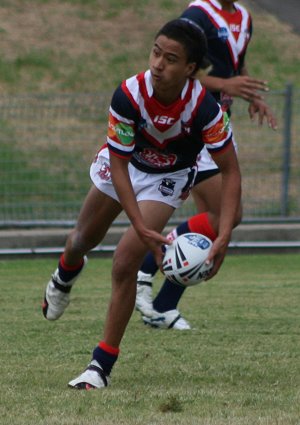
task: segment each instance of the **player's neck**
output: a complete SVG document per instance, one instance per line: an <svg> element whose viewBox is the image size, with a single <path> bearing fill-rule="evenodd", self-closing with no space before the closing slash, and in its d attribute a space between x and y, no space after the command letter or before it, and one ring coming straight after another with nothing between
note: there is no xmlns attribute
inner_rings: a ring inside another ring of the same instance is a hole
<svg viewBox="0 0 300 425"><path fill-rule="evenodd" d="M223 10L229 13L233 13L237 10L236 9L233 2L228 1L224 0L218 0Z"/></svg>
<svg viewBox="0 0 300 425"><path fill-rule="evenodd" d="M155 85L153 85L154 97L161 105L168 106L172 104L180 98L183 89L185 85L184 81L180 86L180 84L175 87L169 87L165 89L164 89L160 87L155 87Z"/></svg>
<svg viewBox="0 0 300 425"><path fill-rule="evenodd" d="M158 92L154 90L154 97L161 105L168 106L175 102L180 96L181 91L177 92L168 92L170 93L164 92Z"/></svg>

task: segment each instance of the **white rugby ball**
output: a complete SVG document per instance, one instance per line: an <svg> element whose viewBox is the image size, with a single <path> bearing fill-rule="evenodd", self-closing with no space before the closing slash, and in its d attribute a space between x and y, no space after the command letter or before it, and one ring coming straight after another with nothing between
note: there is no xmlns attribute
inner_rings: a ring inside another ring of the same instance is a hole
<svg viewBox="0 0 300 425"><path fill-rule="evenodd" d="M212 241L207 237L198 233L186 233L177 237L172 243L173 244L167 246L162 265L163 271L166 277L171 281L182 286L192 286L197 284L204 280L209 274L213 266L213 261L211 261L209 265L205 264L208 255L212 245Z"/></svg>

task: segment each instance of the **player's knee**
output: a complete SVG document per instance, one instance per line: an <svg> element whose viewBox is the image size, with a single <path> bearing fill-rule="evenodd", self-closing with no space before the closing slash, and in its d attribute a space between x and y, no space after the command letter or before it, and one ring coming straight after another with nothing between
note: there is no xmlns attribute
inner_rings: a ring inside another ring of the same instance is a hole
<svg viewBox="0 0 300 425"><path fill-rule="evenodd" d="M66 247L69 253L77 256L80 255L84 255L90 250L89 245L90 247L90 242L86 240L86 238L76 229L74 229L70 234L67 240Z"/></svg>
<svg viewBox="0 0 300 425"><path fill-rule="evenodd" d="M112 277L115 282L129 282L136 281L139 267L139 263L136 262L134 258L130 256L125 254L121 256L120 252L115 252L113 259L112 273Z"/></svg>

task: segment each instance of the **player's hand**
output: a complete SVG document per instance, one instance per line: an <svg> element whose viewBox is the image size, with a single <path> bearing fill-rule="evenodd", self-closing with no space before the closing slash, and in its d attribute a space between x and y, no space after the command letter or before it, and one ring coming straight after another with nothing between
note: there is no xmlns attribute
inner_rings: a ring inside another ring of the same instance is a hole
<svg viewBox="0 0 300 425"><path fill-rule="evenodd" d="M269 91L268 84L266 81L250 77L245 75L240 75L242 76L237 76L226 79L224 79L224 86L222 91L228 95L234 97L239 97L249 102L255 100L262 100L264 96L260 93Z"/></svg>
<svg viewBox="0 0 300 425"><path fill-rule="evenodd" d="M248 111L249 113L250 118L253 122L255 119L256 114L257 116L259 125L263 125L263 121L266 120L268 126L274 130L277 130L277 122L276 118L271 109L264 101L260 100L253 100L249 105Z"/></svg>
<svg viewBox="0 0 300 425"><path fill-rule="evenodd" d="M206 261L207 265L208 263L209 265L212 260L214 263L213 267L209 275L205 280L209 280L218 273L219 270L224 260L229 242L229 240L225 240L220 238L221 237L217 237L213 244L209 253L209 255Z"/></svg>
<svg viewBox="0 0 300 425"><path fill-rule="evenodd" d="M170 245L172 242L168 239L159 233L153 230L152 230L147 229L143 231L143 233L139 235L143 242L153 254L155 258L155 260L159 268L161 269L162 265L163 256L164 254L162 248L163 245Z"/></svg>

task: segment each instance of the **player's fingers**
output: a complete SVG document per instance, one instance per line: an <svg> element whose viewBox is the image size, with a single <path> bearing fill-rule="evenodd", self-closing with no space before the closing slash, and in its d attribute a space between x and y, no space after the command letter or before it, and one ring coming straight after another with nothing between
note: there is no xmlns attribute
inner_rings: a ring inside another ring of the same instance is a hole
<svg viewBox="0 0 300 425"><path fill-rule="evenodd" d="M267 120L269 127L273 129L273 130L277 130L278 126L277 125L277 120L276 118L271 111L267 111L266 116L267 114Z"/></svg>
<svg viewBox="0 0 300 425"><path fill-rule="evenodd" d="M278 129L277 120L273 117L269 119L268 122L269 127L276 131Z"/></svg>
<svg viewBox="0 0 300 425"><path fill-rule="evenodd" d="M242 92L242 98L247 101L250 102L254 101L255 100L263 100L263 95L258 92L254 90L246 89L245 87Z"/></svg>
<svg viewBox="0 0 300 425"><path fill-rule="evenodd" d="M162 266L163 258L164 254L161 248L157 248L154 252L155 260L157 265L162 272Z"/></svg>
<svg viewBox="0 0 300 425"><path fill-rule="evenodd" d="M209 274L205 280L206 281L207 281L213 278L218 272L221 266L222 262L221 262L216 259L214 260L214 264Z"/></svg>
<svg viewBox="0 0 300 425"><path fill-rule="evenodd" d="M248 85L248 86L258 90L269 91L269 89L268 82L266 81L253 78L249 78L246 82Z"/></svg>

